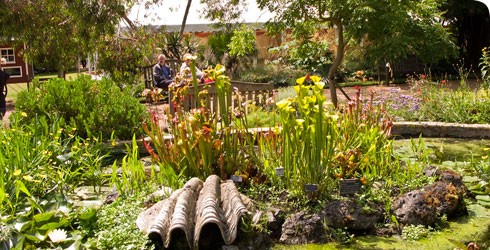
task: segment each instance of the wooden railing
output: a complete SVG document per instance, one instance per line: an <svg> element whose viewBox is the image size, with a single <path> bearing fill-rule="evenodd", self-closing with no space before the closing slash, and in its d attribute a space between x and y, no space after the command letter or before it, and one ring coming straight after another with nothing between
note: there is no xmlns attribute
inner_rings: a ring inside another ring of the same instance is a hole
<svg viewBox="0 0 490 250"><path fill-rule="evenodd" d="M267 99L273 96L274 86L268 83L256 83L235 81L231 81L231 87L230 89L231 93L229 102L232 109L244 103L252 102L258 104L265 103ZM199 93L204 90L208 93L200 96L199 102L204 101L204 106L210 109L211 112L218 114L220 113L218 102L218 97L216 87L212 84L205 85L199 84L197 93ZM195 91L192 85L188 90L188 95L178 103L180 103L179 109L180 107L186 111L196 108ZM173 101L173 91L169 91L170 113L174 114L176 110ZM238 94L233 94L236 88Z"/></svg>

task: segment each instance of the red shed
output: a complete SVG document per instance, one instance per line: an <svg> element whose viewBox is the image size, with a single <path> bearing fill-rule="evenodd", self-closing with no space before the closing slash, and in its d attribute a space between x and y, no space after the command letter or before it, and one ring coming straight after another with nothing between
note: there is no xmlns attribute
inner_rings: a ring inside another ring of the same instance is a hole
<svg viewBox="0 0 490 250"><path fill-rule="evenodd" d="M0 44L0 56L6 59L7 63L3 68L10 76L10 77L7 83L26 83L32 79L33 75L32 65L29 65L25 60L23 56L23 52L26 45L16 47L6 44Z"/></svg>

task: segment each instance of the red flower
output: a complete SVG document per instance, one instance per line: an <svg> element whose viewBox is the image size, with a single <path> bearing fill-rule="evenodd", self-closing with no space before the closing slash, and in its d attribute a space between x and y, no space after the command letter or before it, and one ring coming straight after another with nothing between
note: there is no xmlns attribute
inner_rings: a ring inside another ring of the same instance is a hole
<svg viewBox="0 0 490 250"><path fill-rule="evenodd" d="M142 138L143 144L148 153L151 155L154 160L157 160L158 158L158 156L150 145L146 142L144 138L143 139Z"/></svg>

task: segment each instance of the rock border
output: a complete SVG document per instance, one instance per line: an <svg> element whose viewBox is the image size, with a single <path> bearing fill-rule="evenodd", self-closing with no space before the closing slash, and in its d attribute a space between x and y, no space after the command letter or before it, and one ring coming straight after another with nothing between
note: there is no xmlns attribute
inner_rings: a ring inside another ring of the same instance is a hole
<svg viewBox="0 0 490 250"><path fill-rule="evenodd" d="M445 137L454 138L477 139L490 139L490 124L464 124L456 123L434 122L393 122L392 135L396 137L408 138L418 137L421 135L424 137Z"/></svg>

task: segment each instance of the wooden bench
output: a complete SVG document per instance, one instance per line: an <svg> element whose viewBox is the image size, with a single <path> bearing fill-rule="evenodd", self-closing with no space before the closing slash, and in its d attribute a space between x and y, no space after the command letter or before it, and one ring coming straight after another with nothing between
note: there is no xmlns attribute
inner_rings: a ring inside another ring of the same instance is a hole
<svg viewBox="0 0 490 250"><path fill-rule="evenodd" d="M238 89L239 96L232 94L230 96L231 100L229 100L232 109L247 102L252 102L257 105L266 103L266 100L274 95L274 88L273 84L265 83L255 83L249 82L231 81L231 86L230 91L234 92L234 88ZM219 115L220 111L219 108L217 90L213 83L206 85L200 84L198 87L198 93L206 89L207 94L200 99L205 98L204 102L204 106L210 109L210 111ZM195 91L193 86L188 87L188 95L179 103L184 112L196 108ZM174 105L171 100L173 100L173 91L169 91L170 111L173 115L176 111Z"/></svg>
<svg viewBox="0 0 490 250"><path fill-rule="evenodd" d="M141 67L141 70L143 74L143 79L145 86L145 88L150 89L154 88L154 84L155 80L153 74L153 68L156 63L154 64ZM183 61L181 61L177 59L166 59L166 63L170 68L172 71L173 76L175 76L175 74L179 72L180 66L182 62Z"/></svg>
<svg viewBox="0 0 490 250"><path fill-rule="evenodd" d="M154 91L155 87L154 83L155 81L153 73L153 68L155 64L151 64L153 65L149 65L141 67L141 71L143 74L143 81L146 89L153 91ZM166 59L166 64L170 67L171 71L171 73L175 78L175 75L178 71L180 69L181 61L176 59ZM146 101L143 100L144 102L149 103L165 101L168 97L168 95L167 90L164 90L162 94L162 98L157 98L157 100L154 100L149 93L146 97Z"/></svg>

